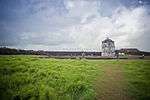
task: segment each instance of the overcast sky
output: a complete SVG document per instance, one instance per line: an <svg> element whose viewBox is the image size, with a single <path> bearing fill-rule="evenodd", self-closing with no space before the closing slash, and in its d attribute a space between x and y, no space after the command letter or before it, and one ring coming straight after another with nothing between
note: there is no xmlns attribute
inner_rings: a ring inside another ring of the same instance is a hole
<svg viewBox="0 0 150 100"><path fill-rule="evenodd" d="M101 41L108 37L115 41L116 49L125 48L138 48L139 50L150 51L150 6L150 0L0 0L0 46L6 46L10 47L23 49L44 50L69 50L73 51L75 50L84 51L82 50L89 51L101 51Z"/></svg>

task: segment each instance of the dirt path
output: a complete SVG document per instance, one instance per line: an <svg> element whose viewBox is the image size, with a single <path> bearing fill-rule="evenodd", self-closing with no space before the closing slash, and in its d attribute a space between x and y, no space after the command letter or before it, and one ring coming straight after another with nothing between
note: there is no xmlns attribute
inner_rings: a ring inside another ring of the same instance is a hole
<svg viewBox="0 0 150 100"><path fill-rule="evenodd" d="M107 66L103 67L104 72L103 76L100 76L97 80L95 85L95 89L97 94L97 99L100 100L132 100L127 96L126 92L125 88L126 90L126 87L124 77L122 70L120 66Z"/></svg>

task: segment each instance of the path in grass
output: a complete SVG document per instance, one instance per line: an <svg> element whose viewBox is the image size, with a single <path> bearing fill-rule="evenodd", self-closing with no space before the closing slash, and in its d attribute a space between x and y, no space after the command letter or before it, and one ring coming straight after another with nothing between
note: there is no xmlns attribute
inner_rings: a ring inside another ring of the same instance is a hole
<svg viewBox="0 0 150 100"><path fill-rule="evenodd" d="M104 66L103 69L104 73L102 77L101 75L97 80L95 85L95 89L97 94L97 99L100 100L130 100L132 99L128 97L125 91L126 87L125 82L126 84L122 70L123 69L119 66L115 65L106 65L108 66Z"/></svg>

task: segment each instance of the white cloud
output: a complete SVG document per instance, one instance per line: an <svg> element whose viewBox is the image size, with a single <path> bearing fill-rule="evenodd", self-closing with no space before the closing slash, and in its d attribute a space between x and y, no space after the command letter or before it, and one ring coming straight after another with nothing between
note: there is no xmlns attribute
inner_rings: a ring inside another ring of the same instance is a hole
<svg viewBox="0 0 150 100"><path fill-rule="evenodd" d="M101 51L101 41L105 39L108 33L109 37L115 41L116 48L133 47L137 47L138 49L150 51L150 48L148 43L150 38L149 31L150 33L150 17L148 9L144 6L131 7L127 7L121 4L120 0L110 0L106 1L102 0L64 0L64 5L62 0L55 1L51 2L48 0L45 1L39 0L36 2L32 0L31 4L27 6L29 9L25 8L24 14L28 12L27 10L31 10L31 14L22 19L18 23L18 21L12 24L9 23L6 27L7 27L7 31L12 32L10 29L14 32L18 32L17 35L19 34L21 43L20 47L23 48L33 49L54 50L84 50L82 49L89 50L94 50Z"/></svg>
<svg viewBox="0 0 150 100"><path fill-rule="evenodd" d="M90 7L86 8L87 7L81 9L85 12L83 13L88 13L83 15L88 15L90 12L90 16L95 16L89 20L88 17L84 17L80 16L82 19L80 24L69 27L66 28L66 31L71 34L71 35L74 39L75 43L79 48L84 49L89 49L87 48L98 50L98 52L101 48L101 42L104 38L105 40L106 34L104 33L110 33L109 36L111 38L116 42L116 48L133 47L134 49L134 47L138 48L142 50L143 48L143 45L149 45L147 44L142 44L141 41L143 35L145 35L149 36L149 33L145 34L146 30L149 30L150 28L148 27L149 25L147 18L149 16L146 11L146 8L142 7L138 7L133 9L129 9L125 7L120 7L113 11L113 15L110 17L105 17L98 14L98 11L97 13L93 12L93 13L89 11ZM149 46L148 48L144 48L146 50L150 50ZM74 11L70 12L73 13L74 13ZM95 8L93 7L91 6L91 8ZM78 8L78 5L77 7L74 8ZM76 9L77 11L79 10L77 9Z"/></svg>

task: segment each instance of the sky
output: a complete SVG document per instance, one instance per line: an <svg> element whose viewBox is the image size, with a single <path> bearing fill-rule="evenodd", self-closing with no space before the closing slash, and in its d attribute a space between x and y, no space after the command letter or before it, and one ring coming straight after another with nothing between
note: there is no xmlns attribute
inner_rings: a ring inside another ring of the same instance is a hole
<svg viewBox="0 0 150 100"><path fill-rule="evenodd" d="M101 42L107 37L111 38L115 43L116 49L125 48L137 48L144 51L150 51L150 9L150 0L0 0L0 46L5 47L3 46L21 49L44 50L55 51L53 50L76 51L101 51Z"/></svg>

